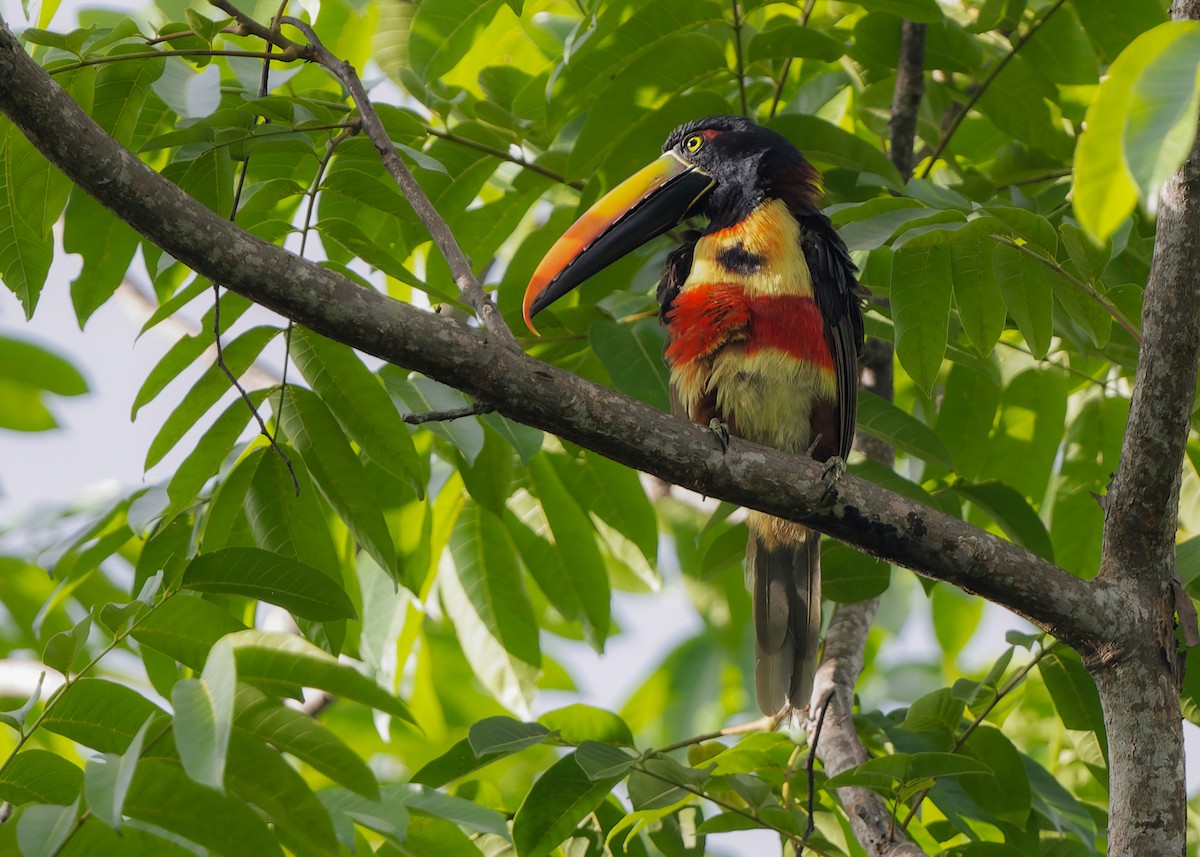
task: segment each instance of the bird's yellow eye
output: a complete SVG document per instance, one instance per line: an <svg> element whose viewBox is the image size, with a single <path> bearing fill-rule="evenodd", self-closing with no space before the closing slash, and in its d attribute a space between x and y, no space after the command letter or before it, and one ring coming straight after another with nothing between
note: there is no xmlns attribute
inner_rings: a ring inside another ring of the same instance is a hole
<svg viewBox="0 0 1200 857"><path fill-rule="evenodd" d="M684 143L684 147L687 152L692 153L696 152L703 146L704 142L703 136L699 134L693 134L686 139Z"/></svg>

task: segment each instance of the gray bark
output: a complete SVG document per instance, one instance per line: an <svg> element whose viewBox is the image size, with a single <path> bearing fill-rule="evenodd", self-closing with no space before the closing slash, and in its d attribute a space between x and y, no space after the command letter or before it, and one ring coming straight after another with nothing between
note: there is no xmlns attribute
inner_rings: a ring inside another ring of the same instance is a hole
<svg viewBox="0 0 1200 857"><path fill-rule="evenodd" d="M1200 354L1200 275L1196 266L1200 246L1200 136L1186 161L1161 191L1155 251L1143 306L1143 335L1128 422L1118 469L1107 497L1099 584L1111 587L1113 627L1110 639L1085 661L1096 682L1102 704L1110 751L1109 855L1116 856L1185 854L1186 802L1181 718L1178 690L1183 665L1175 634L1177 612L1186 639L1195 635L1194 618L1188 597L1175 587L1175 543L1182 463L1192 415ZM1200 19L1200 1L1177 2L1172 10L1176 19Z"/></svg>

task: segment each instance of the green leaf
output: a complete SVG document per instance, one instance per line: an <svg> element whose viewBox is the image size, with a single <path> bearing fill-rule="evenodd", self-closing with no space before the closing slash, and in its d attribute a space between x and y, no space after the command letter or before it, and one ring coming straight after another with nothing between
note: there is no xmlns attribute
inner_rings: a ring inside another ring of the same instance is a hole
<svg viewBox="0 0 1200 857"><path fill-rule="evenodd" d="M280 753L244 733L236 732L232 736L226 768L226 784L231 792L262 810L284 836L284 841L294 853L317 856L336 853L338 849L333 824L328 812L304 779Z"/></svg>
<svg viewBox="0 0 1200 857"><path fill-rule="evenodd" d="M174 727L175 741L184 769L192 780L219 791L223 790L227 754L232 726L236 673L233 655L227 644L219 644L211 648L200 679L185 679L176 683L172 690L172 703L175 713Z"/></svg>
<svg viewBox="0 0 1200 857"><path fill-rule="evenodd" d="M996 481L975 484L959 481L952 486L954 491L973 503L996 522L1010 539L1053 562L1054 558L1053 546L1045 526L1024 496L1007 484Z"/></svg>
<svg viewBox="0 0 1200 857"><path fill-rule="evenodd" d="M81 328L92 314L110 299L124 279L140 241L140 236L127 224L105 208L93 197L85 193L73 193L64 215L63 247L67 252L79 254L83 261L80 273L71 283L71 298ZM126 64L141 66L141 62Z"/></svg>
<svg viewBox="0 0 1200 857"><path fill-rule="evenodd" d="M891 568L888 563L867 555L833 539L822 539L821 544L823 597L837 603L853 603L881 595L888 588L891 577Z"/></svg>
<svg viewBox="0 0 1200 857"><path fill-rule="evenodd" d="M513 843L519 857L545 857L569 836L576 826L599 806L621 777L608 777L596 780L589 779L571 754L559 760L536 781L517 810L513 825Z"/></svg>
<svg viewBox="0 0 1200 857"><path fill-rule="evenodd" d="M949 470L954 470L954 464L945 446L935 432L923 423L874 393L865 390L860 393L858 404L858 427L869 435L886 442L899 450Z"/></svg>
<svg viewBox="0 0 1200 857"><path fill-rule="evenodd" d="M1097 3L1074 0L1073 4L1079 13L1079 21L1099 50L1101 61L1112 62L1120 54L1133 52L1131 43L1140 35L1169 20L1163 5L1155 0L1128 0L1118 3Z"/></svg>
<svg viewBox="0 0 1200 857"><path fill-rule="evenodd" d="M639 757L613 744L593 741L584 741L579 746L574 755L576 763L589 779L594 781L623 776L631 770L638 761Z"/></svg>
<svg viewBox="0 0 1200 857"><path fill-rule="evenodd" d="M510 755L531 746L542 743L551 736L551 729L539 723L528 723L504 716L494 716L478 721L470 727L467 740L476 758L495 755Z"/></svg>
<svg viewBox="0 0 1200 857"><path fill-rule="evenodd" d="M0 771L0 799L19 806L29 803L69 805L78 797L84 783L84 774L78 767L54 752L30 747L17 754Z"/></svg>
<svg viewBox="0 0 1200 857"><path fill-rule="evenodd" d="M892 312L895 329L895 346L898 359L915 383L928 393L931 389L939 371L946 346L951 295L951 258L947 246L922 237L908 242L894 255L891 287Z"/></svg>
<svg viewBox="0 0 1200 857"><path fill-rule="evenodd" d="M983 724L975 729L960 748L960 752L986 765L992 772L991 777L967 777L962 783L964 790L983 808L1001 820L1024 827L1031 809L1031 790L1023 759L1010 740L994 726Z"/></svg>
<svg viewBox="0 0 1200 857"><path fill-rule="evenodd" d="M116 830L122 826L124 805L141 755L146 733L153 722L153 718L148 718L138 731L127 750L121 755L106 753L87 761L85 789L89 810Z"/></svg>
<svg viewBox="0 0 1200 857"><path fill-rule="evenodd" d="M1125 156L1126 126L1132 105L1134 87L1144 71L1180 34L1179 25L1171 24L1158 27L1140 36L1113 62L1088 109L1083 130L1076 148L1073 184L1073 202L1076 215L1082 226L1099 241L1107 240L1132 212L1137 202L1138 190ZM1088 10L1082 17L1087 27L1093 10Z"/></svg>
<svg viewBox="0 0 1200 857"><path fill-rule="evenodd" d="M941 688L919 698L911 704L901 724L902 728L914 731L939 733L945 740L945 745L947 749L962 720L964 705L963 701L954 697L949 688ZM943 587L937 587L934 592L940 591Z"/></svg>
<svg viewBox="0 0 1200 857"><path fill-rule="evenodd" d="M49 709L42 723L43 728L101 752L121 753L126 750L148 718L163 712L136 691L108 680L95 678L80 678L65 689Z"/></svg>
<svg viewBox="0 0 1200 857"><path fill-rule="evenodd" d="M79 810L78 800L69 806L45 805L35 805L25 808L17 822L16 838L21 854L27 857L55 857L60 851L71 835Z"/></svg>
<svg viewBox="0 0 1200 857"><path fill-rule="evenodd" d="M147 376L135 396L131 411L131 419L135 419L141 408L154 399L181 373L198 360L214 345L211 332L214 321L214 311L211 307L201 319L202 333L182 337L171 346ZM211 291L211 284L201 279L197 279L160 306L143 327L141 332L145 333L162 319L157 316L168 317L182 309L199 295ZM225 292L220 299L220 317L226 328L243 315L251 305L248 300L232 292Z"/></svg>
<svg viewBox="0 0 1200 857"><path fill-rule="evenodd" d="M255 548L228 548L214 552L200 555L189 563L182 579L186 588L200 592L218 592L254 598L281 606L298 616L319 621L356 617L352 603L343 588L325 573L291 558Z"/></svg>
<svg viewBox="0 0 1200 857"><path fill-rule="evenodd" d="M665 341L665 331L656 319L642 319L630 325L599 318L589 327L588 338L589 345L608 371L617 389L666 412L670 407L667 373L662 358Z"/></svg>
<svg viewBox="0 0 1200 857"><path fill-rule="evenodd" d="M88 385L83 375L69 360L39 345L27 341L0 335L0 378L18 381L35 389L61 396L79 396L88 392Z"/></svg>
<svg viewBox="0 0 1200 857"><path fill-rule="evenodd" d="M861 786L886 794L902 790L906 784L928 779L958 776L990 774L990 769L985 765L973 759L951 753L937 752L923 752L914 754L897 753L870 760L827 780L824 788L834 789L846 786Z"/></svg>
<svg viewBox="0 0 1200 857"><path fill-rule="evenodd" d="M207 369L166 419L151 443L144 464L146 469L153 467L183 438L184 434L230 390L229 380L219 366L213 365ZM246 331L223 347L225 365L235 377L240 377L250 366L269 342L280 332L277 328L262 326Z"/></svg>
<svg viewBox="0 0 1200 857"><path fill-rule="evenodd" d="M283 853L264 821L245 803L194 782L176 765L157 759L143 759L138 765L125 805L125 813L132 818L149 823L221 854L233 857L266 857Z"/></svg>
<svg viewBox="0 0 1200 857"><path fill-rule="evenodd" d="M226 610L213 602L185 593L178 593L165 600L133 629L132 635L139 643L162 653L195 670L201 669L212 646L223 636L247 628Z"/></svg>
<svg viewBox="0 0 1200 857"><path fill-rule="evenodd" d="M607 742L632 747L634 743L632 733L627 724L618 715L603 709L581 704L574 704L548 712L540 717L538 722L557 733L564 742L577 745L585 741Z"/></svg>
<svg viewBox="0 0 1200 857"><path fill-rule="evenodd" d="M833 63L844 54L843 44L819 30L801 26L797 24L785 24L757 32L751 36L746 45L745 58L747 62L771 59L794 58L811 58Z"/></svg>
<svg viewBox="0 0 1200 857"><path fill-rule="evenodd" d="M428 478L428 468L417 452L408 429L379 378L371 373L351 349L302 328L293 331L291 354L301 372L312 388L325 402L351 439L355 441L370 458L384 469L411 485L421 498Z"/></svg>
<svg viewBox="0 0 1200 857"><path fill-rule="evenodd" d="M1049 79L1058 84L1077 85L1095 85L1099 80L1098 60L1084 29L1071 6L1065 5L1058 8L1047 18L1043 17L1043 22L1036 35L1021 43L1022 54L1044 73ZM1085 14L1093 14L1090 8Z"/></svg>
<svg viewBox="0 0 1200 857"><path fill-rule="evenodd" d="M1188 155L1197 132L1197 107L1200 103L1200 89L1197 78L1200 67L1200 21L1167 23L1175 38L1163 46L1141 73L1131 89L1128 118L1125 125L1124 152L1129 171L1148 210L1152 213L1157 210L1158 197L1162 186Z"/></svg>
<svg viewBox="0 0 1200 857"><path fill-rule="evenodd" d="M1048 351L1053 333L1052 314L1052 292L1048 285L1045 267L1036 259L1010 245L998 244L993 253L993 264L997 280L1009 311L1036 359L1042 359Z"/></svg>
<svg viewBox="0 0 1200 857"><path fill-rule="evenodd" d="M976 632L982 619L984 604L983 600L951 586L939 585L934 588L931 596L934 630L946 663L952 665Z"/></svg>
<svg viewBox="0 0 1200 857"><path fill-rule="evenodd" d="M48 641L43 653L42 660L48 666L64 674L71 675L74 666L84 651L92 625L92 618L90 612L68 631L59 632Z"/></svg>
<svg viewBox="0 0 1200 857"><path fill-rule="evenodd" d="M252 683L318 688L336 696L356 701L411 723L416 723L407 707L398 699L352 667L297 636L283 633L249 630L228 635L227 639L234 652L239 679Z"/></svg>
<svg viewBox="0 0 1200 857"><path fill-rule="evenodd" d="M1039 660L1038 666L1039 671L1053 700L1058 717L1067 729L1093 732L1100 743L1106 765L1108 756L1108 745L1100 699L1093 680L1075 653L1064 651L1061 647Z"/></svg>
<svg viewBox="0 0 1200 857"><path fill-rule="evenodd" d="M460 409L471 404L459 391L433 380L422 377L408 378L393 370L385 370L384 378L389 391L400 398L414 413ZM422 428L444 438L455 446L463 455L469 465L473 465L483 448L485 440L483 429L477 418L467 417L448 421L437 421L425 423Z"/></svg>
<svg viewBox="0 0 1200 857"><path fill-rule="evenodd" d="M338 424L322 400L311 391L288 385L284 399L282 421L283 429L303 459L317 486L357 540L385 570L394 575L398 571L396 550L379 502L358 457L354 452Z"/></svg>
<svg viewBox="0 0 1200 857"><path fill-rule="evenodd" d="M576 500L568 493L551 464L548 453L533 457L529 466L529 475L546 517L556 550L562 557L566 583L572 591L574 601L580 605L586 636L593 647L601 652L608 634L610 618L610 589L607 571L595 539L595 528Z"/></svg>
<svg viewBox="0 0 1200 857"><path fill-rule="evenodd" d="M1003 330L1006 320L1006 309L993 264L994 241L987 237L975 234L970 240L953 242L950 246L951 268L955 304L963 330L977 352L985 356L991 353Z"/></svg>
<svg viewBox="0 0 1200 857"><path fill-rule="evenodd" d="M32 317L49 270L53 252L53 240L51 236L41 234L22 217L14 165L15 152L28 145L20 134L10 127L7 134L0 141L0 279L20 300L27 319Z"/></svg>
<svg viewBox="0 0 1200 857"><path fill-rule="evenodd" d="M813 116L793 114L779 115L769 124L772 129L782 134L802 149L808 158L818 163L880 175L891 187L900 188L904 183L892 162L877 146L823 119Z"/></svg>
<svg viewBox="0 0 1200 857"><path fill-rule="evenodd" d="M379 790L375 776L354 750L316 720L302 712L285 706L246 684L239 684L235 699L234 734L246 734L300 760L336 783L369 799L378 798Z"/></svg>
<svg viewBox="0 0 1200 857"><path fill-rule="evenodd" d="M173 508L180 509L190 505L200 493L204 486L218 471L253 416L247 402L239 397L215 420L176 469L167 486L167 493ZM248 394L255 408L266 398L267 390L258 390Z"/></svg>
<svg viewBox="0 0 1200 857"><path fill-rule="evenodd" d="M473 751L468 739L462 739L443 754L427 763L412 776L411 782L437 788L471 773L522 749L530 745L516 744L511 752L500 752L479 756Z"/></svg>
<svg viewBox="0 0 1200 857"><path fill-rule="evenodd" d="M322 503L307 471L296 459L293 451L284 444L281 449L292 459L293 471L289 473L287 466L276 452L268 448L259 448L249 454L241 465L251 472L250 483L242 503L249 526L259 547L270 552L292 558L321 571L340 589L342 578L341 564L330 531L327 507ZM293 472L300 489L298 496L292 480Z"/></svg>
<svg viewBox="0 0 1200 857"><path fill-rule="evenodd" d="M503 5L502 0L430 0L419 5L412 19L409 32L408 52L413 71L423 79L436 80L454 68L474 45L477 37L492 20Z"/></svg>
<svg viewBox="0 0 1200 857"><path fill-rule="evenodd" d="M506 706L520 714L526 711L541 660L536 621L515 558L515 549L500 519L473 501L462 508L449 540L454 569L442 571L438 583L448 615L454 625L467 660L484 685Z"/></svg>
<svg viewBox="0 0 1200 857"><path fill-rule="evenodd" d="M936 24L944 18L936 0L855 0L856 3L864 8L888 12L917 23Z"/></svg>
<svg viewBox="0 0 1200 857"><path fill-rule="evenodd" d="M475 832L508 838L508 828L506 818L498 812L480 805L476 802L428 788L411 791L407 794L406 806L413 814L439 818L461 825Z"/></svg>

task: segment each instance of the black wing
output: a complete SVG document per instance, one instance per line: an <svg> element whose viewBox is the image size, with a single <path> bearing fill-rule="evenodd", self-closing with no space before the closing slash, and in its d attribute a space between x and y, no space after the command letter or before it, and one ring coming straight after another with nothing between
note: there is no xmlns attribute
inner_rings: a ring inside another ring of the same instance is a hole
<svg viewBox="0 0 1200 857"><path fill-rule="evenodd" d="M815 299L824 319L827 342L834 360L838 397L839 456L845 460L853 444L859 379L858 359L864 344L862 304L870 292L855 279L857 270L844 243L837 234L828 218L821 213L803 215L800 219L803 234L802 246L812 279Z"/></svg>

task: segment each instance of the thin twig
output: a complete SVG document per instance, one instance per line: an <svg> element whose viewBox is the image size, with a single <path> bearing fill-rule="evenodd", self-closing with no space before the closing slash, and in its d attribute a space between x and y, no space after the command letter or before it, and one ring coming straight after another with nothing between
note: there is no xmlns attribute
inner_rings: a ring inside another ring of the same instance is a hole
<svg viewBox="0 0 1200 857"><path fill-rule="evenodd" d="M1004 245L1012 248L1038 261L1064 278L1074 287L1101 307L1140 345L1141 335L1132 324L1116 306L1110 303L1092 287L1075 277L1056 261L1031 250L1025 245L1020 244L1003 235L992 234L991 238Z"/></svg>
<svg viewBox="0 0 1200 857"><path fill-rule="evenodd" d="M213 280L214 301L212 330L216 352L216 363L246 403L259 427L260 434L267 440L271 448L283 461L291 479L295 495L299 497L301 489L291 459L277 441L278 425L274 436L269 430L262 416L246 390L225 362L220 319L220 282ZM242 162L239 172L229 218L231 223L235 222L247 176L250 160L248 155ZM260 82L260 97L265 96L268 87L270 60L275 56L268 41ZM281 387L281 402L283 397L283 387ZM285 372L287 363L285 354ZM289 320L289 333L291 324Z"/></svg>
<svg viewBox="0 0 1200 857"><path fill-rule="evenodd" d="M282 54L269 52L227 49L169 49L117 54L95 57L56 67L46 71L52 75L85 67L125 61L152 59L167 57L233 57L259 59L280 62L291 62L298 58L285 59Z"/></svg>
<svg viewBox="0 0 1200 857"><path fill-rule="evenodd" d="M806 763L807 783L808 790L806 807L808 818L806 828L801 845L801 853L815 829L814 813L815 805L815 765L817 748L825 721L826 714L834 696L832 689L824 698L813 734L812 739L809 743L809 752Z"/></svg>
<svg viewBox="0 0 1200 857"><path fill-rule="evenodd" d="M967 115L1010 61L1014 58L1023 46L1067 0L1057 0L1054 4L1026 31L990 71L965 106L957 112L948 129L942 136L923 169L920 178L927 178L934 165L945 150L951 139Z"/></svg>
<svg viewBox="0 0 1200 857"><path fill-rule="evenodd" d="M459 408L408 414L402 414L401 417L404 422L415 425L431 422L449 421L472 416L489 413L495 410L495 406L491 404L482 402L477 402L472 405Z"/></svg>
<svg viewBox="0 0 1200 857"><path fill-rule="evenodd" d="M299 29L310 42L309 50L311 58L334 74L350 92L362 118L364 131L375 146L385 166L428 231L444 257L463 296L485 328L500 341L514 349L518 348L516 341L499 311L474 274L468 261L447 223L436 210L396 151L357 74L349 63L330 53L310 26L296 18L284 17L283 22ZM227 0L209 0L225 9L228 5Z"/></svg>
<svg viewBox="0 0 1200 857"><path fill-rule="evenodd" d="M782 92L792 64L792 57L787 57L784 61L779 77L776 83L771 106L768 114L769 118L775 118L781 99ZM800 17L800 27L806 27L813 11L816 0L807 0Z"/></svg>
<svg viewBox="0 0 1200 857"><path fill-rule="evenodd" d="M515 164L525 169L543 176L557 182L579 190L584 189L584 183L580 181L571 181L561 174L500 149L450 132L437 129L431 126L424 126L428 134L484 153Z"/></svg>
<svg viewBox="0 0 1200 857"><path fill-rule="evenodd" d="M753 721L690 737L658 749L655 751L663 754L686 747L733 735L745 734L762 731L774 731L782 718L778 715L774 716L765 716Z"/></svg>

